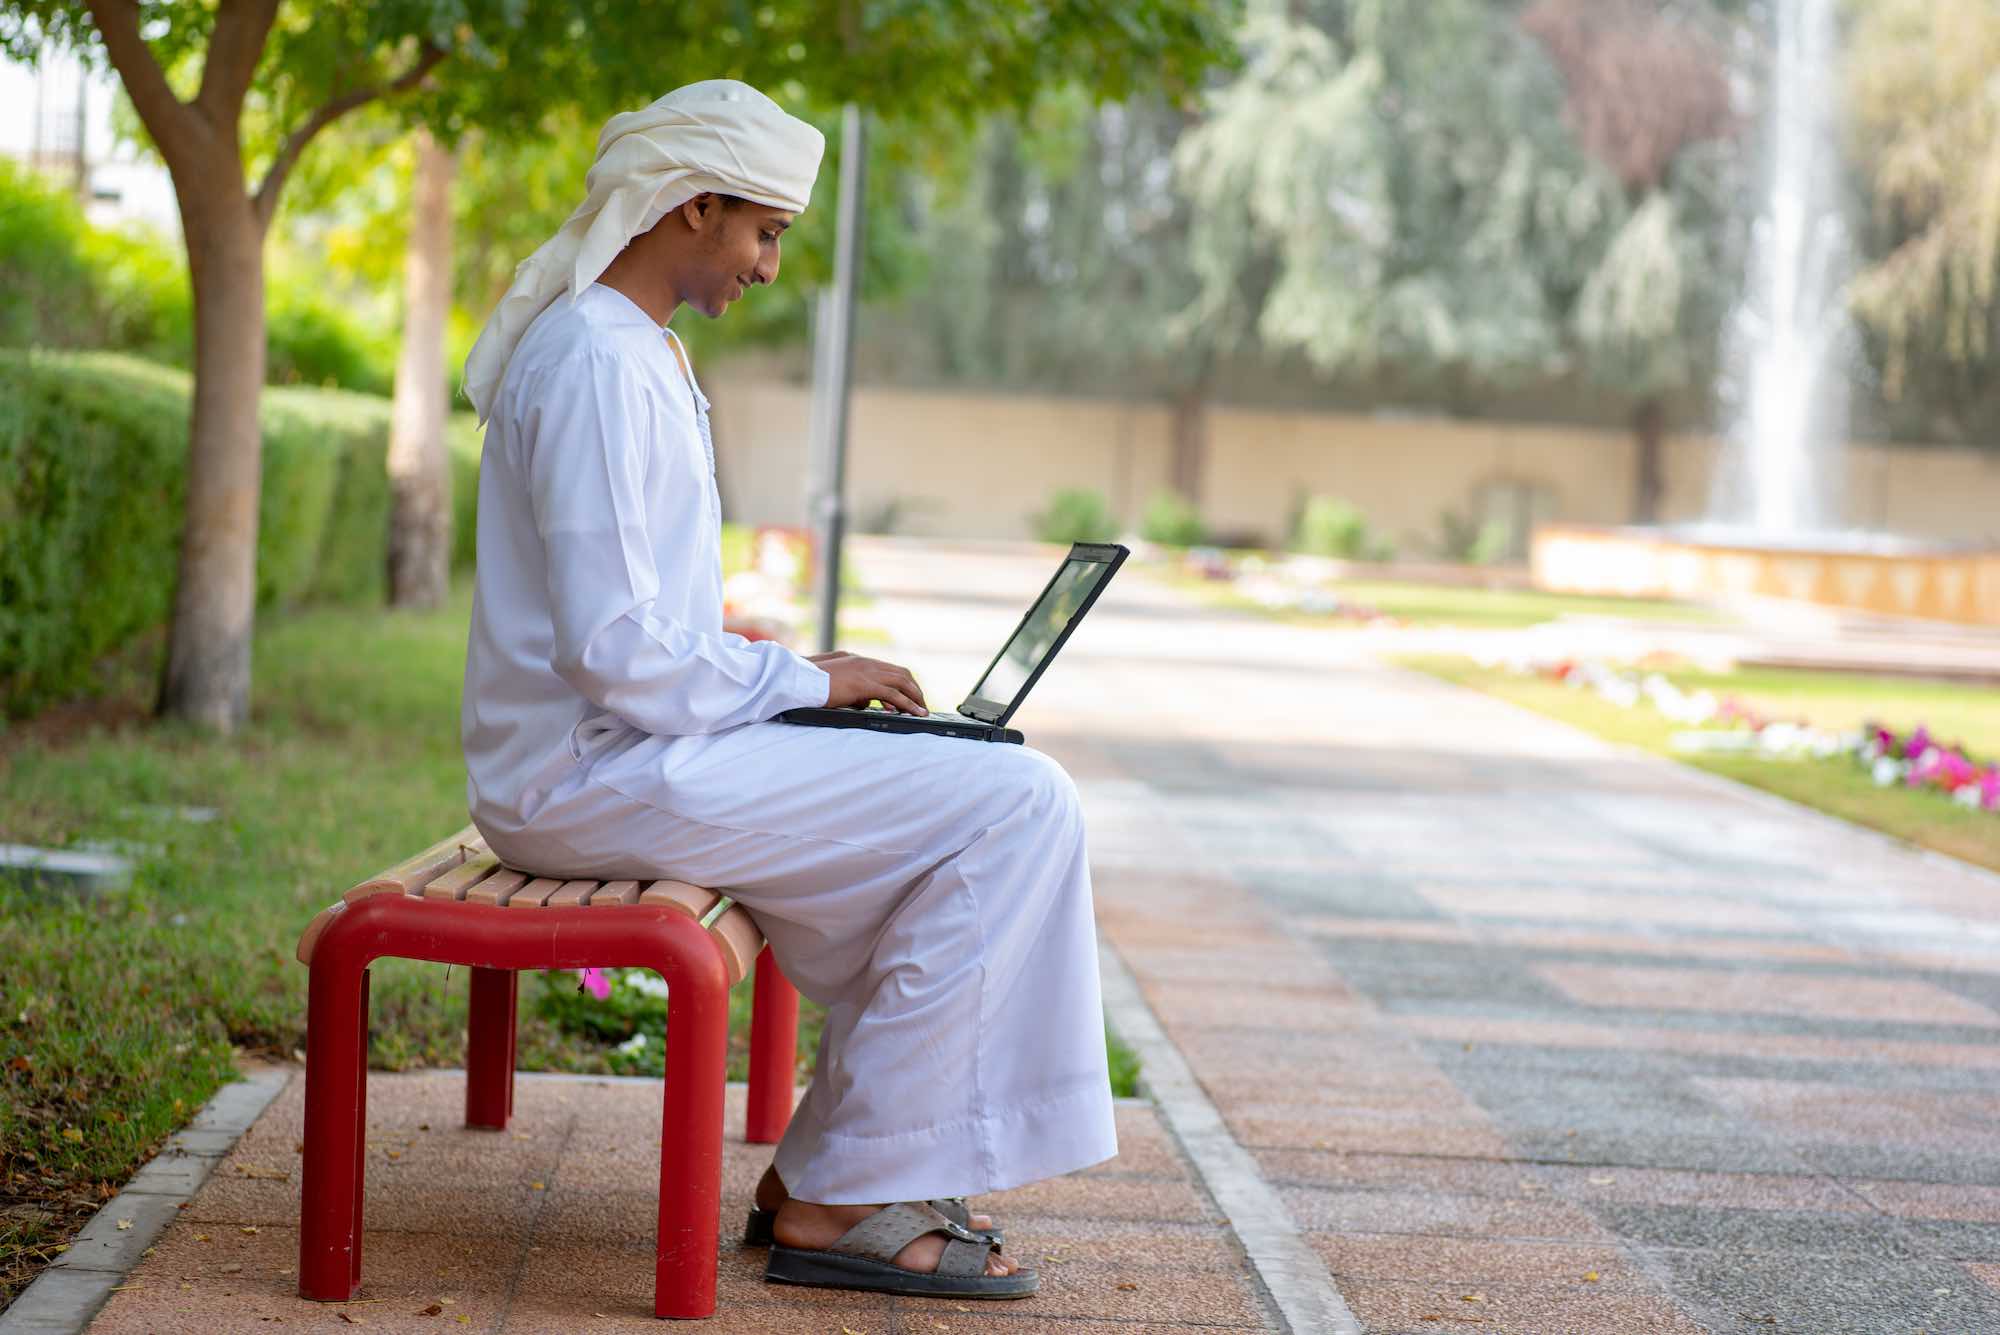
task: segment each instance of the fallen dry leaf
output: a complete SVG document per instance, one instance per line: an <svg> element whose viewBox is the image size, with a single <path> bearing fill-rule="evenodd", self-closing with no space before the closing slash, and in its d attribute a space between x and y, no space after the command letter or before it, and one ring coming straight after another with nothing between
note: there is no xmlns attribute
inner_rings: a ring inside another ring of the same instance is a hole
<svg viewBox="0 0 2000 1335"><path fill-rule="evenodd" d="M1117 1290L1122 1291L1137 1291L1138 1287L1137 1283L1125 1282L1121 1282L1116 1285Z"/></svg>
<svg viewBox="0 0 2000 1335"><path fill-rule="evenodd" d="M471 1318L465 1314L459 1314L455 1319L458 1324L470 1324Z"/></svg>
<svg viewBox="0 0 2000 1335"><path fill-rule="evenodd" d="M195 1242L206 1242L210 1240L209 1235L205 1233L197 1233L194 1237Z"/></svg>
<svg viewBox="0 0 2000 1335"><path fill-rule="evenodd" d="M394 1149L386 1151L386 1157L391 1160L396 1160L401 1158L401 1151Z"/></svg>
<svg viewBox="0 0 2000 1335"><path fill-rule="evenodd" d="M442 1314L444 1308L440 1303L434 1302L416 1313L417 1315L434 1316Z"/></svg>
<svg viewBox="0 0 2000 1335"><path fill-rule="evenodd" d="M116 1220L116 1226L117 1230L122 1231L130 1230L133 1226L133 1220L129 1218Z"/></svg>
<svg viewBox="0 0 2000 1335"><path fill-rule="evenodd" d="M546 1189L544 1182L538 1180L531 1182L531 1189L537 1191L541 1191Z"/></svg>
<svg viewBox="0 0 2000 1335"><path fill-rule="evenodd" d="M260 1231L258 1226L252 1225L239 1226L239 1232L245 1235L257 1235Z"/></svg>
<svg viewBox="0 0 2000 1335"><path fill-rule="evenodd" d="M337 1315L339 1320L347 1324L355 1325L366 1324L362 1319L351 1316L345 1312L339 1312Z"/></svg>
<svg viewBox="0 0 2000 1335"><path fill-rule="evenodd" d="M1600 1277L1598 1272L1593 1270L1585 1274L1584 1278L1584 1282L1589 1283L1598 1283Z"/></svg>
<svg viewBox="0 0 2000 1335"><path fill-rule="evenodd" d="M1462 1301L1470 1303L1482 1303L1486 1301L1484 1294L1474 1294L1462 1295Z"/></svg>
<svg viewBox="0 0 2000 1335"><path fill-rule="evenodd" d="M72 1142L79 1143L84 1140L84 1134L80 1129L73 1127L66 1127L61 1133L62 1138Z"/></svg>

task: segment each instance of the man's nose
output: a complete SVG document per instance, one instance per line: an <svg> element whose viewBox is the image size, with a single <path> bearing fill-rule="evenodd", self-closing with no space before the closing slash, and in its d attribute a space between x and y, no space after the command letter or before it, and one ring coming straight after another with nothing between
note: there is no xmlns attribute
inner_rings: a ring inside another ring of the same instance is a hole
<svg viewBox="0 0 2000 1335"><path fill-rule="evenodd" d="M752 272L753 279L759 284L768 285L772 284L778 275L781 258L774 247L769 257L762 258Z"/></svg>

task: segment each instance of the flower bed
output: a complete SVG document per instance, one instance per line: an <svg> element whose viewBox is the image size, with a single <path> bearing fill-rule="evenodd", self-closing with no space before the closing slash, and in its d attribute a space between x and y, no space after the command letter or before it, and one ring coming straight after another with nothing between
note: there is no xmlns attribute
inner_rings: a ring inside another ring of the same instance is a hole
<svg viewBox="0 0 2000 1335"><path fill-rule="evenodd" d="M1740 752L1787 760L1842 761L1862 767L1878 787L1902 786L1936 793L1968 809L2000 814L2000 762L1975 758L1962 744L1943 742L1921 725L1904 733L1872 721L1848 732L1819 728L1804 718L1772 718L1735 697L1684 688L1656 669L1641 671L1596 661L1565 659L1481 661L1481 667L1503 666L1512 672L1537 675L1591 693L1621 709L1649 708L1688 729L1671 738L1676 752Z"/></svg>

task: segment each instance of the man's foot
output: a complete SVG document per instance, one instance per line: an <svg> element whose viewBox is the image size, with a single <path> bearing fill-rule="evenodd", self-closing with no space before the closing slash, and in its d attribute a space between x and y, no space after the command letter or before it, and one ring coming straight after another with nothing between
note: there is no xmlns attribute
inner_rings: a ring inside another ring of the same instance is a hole
<svg viewBox="0 0 2000 1335"><path fill-rule="evenodd" d="M775 1166L766 1169L755 1190L754 1203L758 1209L775 1214L789 1198L786 1188L775 1171ZM990 1216L981 1214L970 1214L967 1227L975 1231L986 1231L993 1229L994 1221Z"/></svg>
<svg viewBox="0 0 2000 1335"><path fill-rule="evenodd" d="M832 1246L854 1226L884 1207L877 1205L823 1205L788 1198L779 1206L774 1226L775 1240L784 1247L820 1251ZM915 1238L894 1257L892 1264L911 1271L926 1274L935 1273L948 1239L940 1233L930 1233ZM986 1275L1005 1276L1014 1274L1019 1266L996 1250L987 1255Z"/></svg>

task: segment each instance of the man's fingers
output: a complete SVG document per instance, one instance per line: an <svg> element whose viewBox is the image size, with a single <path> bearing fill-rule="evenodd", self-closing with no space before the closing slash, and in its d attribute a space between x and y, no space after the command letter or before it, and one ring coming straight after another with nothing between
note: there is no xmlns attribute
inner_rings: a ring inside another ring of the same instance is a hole
<svg viewBox="0 0 2000 1335"><path fill-rule="evenodd" d="M928 712L919 699L914 699L896 683L885 681L878 686L876 699L902 712L922 716Z"/></svg>

